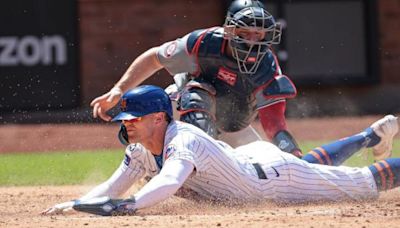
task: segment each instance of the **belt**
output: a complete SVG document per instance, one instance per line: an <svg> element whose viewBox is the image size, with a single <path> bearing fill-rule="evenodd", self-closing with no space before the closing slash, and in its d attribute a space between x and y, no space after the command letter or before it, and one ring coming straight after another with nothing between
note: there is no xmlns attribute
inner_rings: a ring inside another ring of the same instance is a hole
<svg viewBox="0 0 400 228"><path fill-rule="evenodd" d="M267 176L259 163L252 163L252 164L256 171L259 178L260 179L268 179ZM276 177L279 177L280 175L280 174L277 170L277 169L271 166L271 167L274 171L276 173Z"/></svg>
<svg viewBox="0 0 400 228"><path fill-rule="evenodd" d="M264 171L261 167L259 163L252 163L252 164L256 171L259 178L260 179L268 179Z"/></svg>

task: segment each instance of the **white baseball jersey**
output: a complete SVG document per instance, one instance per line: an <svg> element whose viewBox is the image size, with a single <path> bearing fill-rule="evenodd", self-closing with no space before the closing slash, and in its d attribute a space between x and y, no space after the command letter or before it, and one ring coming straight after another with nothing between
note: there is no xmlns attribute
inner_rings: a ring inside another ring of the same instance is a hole
<svg viewBox="0 0 400 228"><path fill-rule="evenodd" d="M307 201L374 198L378 196L376 184L372 175L368 168L353 168L341 166L337 167L315 164L311 164L292 155L281 151L273 144L263 141L254 142L234 149L225 143L214 139L195 126L177 121L172 121L169 125L165 136L162 160L158 166L155 157L140 145L131 145L127 147L125 160L111 178L99 188L84 196L88 198L107 195L113 197L123 193L137 180L145 175L153 177L135 196L138 209L151 206L173 195L182 185L191 189L204 196L216 199L241 201L271 199L269 200L294 202Z"/></svg>
<svg viewBox="0 0 400 228"><path fill-rule="evenodd" d="M185 181L184 185L203 195L213 197L225 199L270 199L287 201L300 200L312 200L349 198L356 199L377 197L377 189L374 179L368 168L335 167L308 163L288 153L283 152L273 144L263 141L259 141L233 149L223 142L215 140L199 129L186 123L177 122L170 125L167 131L165 143L165 148L174 148L164 151L165 161L182 159L191 162L195 168L193 174Z"/></svg>

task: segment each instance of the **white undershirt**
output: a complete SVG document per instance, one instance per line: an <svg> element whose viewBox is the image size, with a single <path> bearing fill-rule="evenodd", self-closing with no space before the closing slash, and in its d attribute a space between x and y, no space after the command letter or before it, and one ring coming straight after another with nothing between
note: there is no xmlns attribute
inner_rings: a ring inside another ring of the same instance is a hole
<svg viewBox="0 0 400 228"><path fill-rule="evenodd" d="M194 166L191 162L184 160L172 160L164 163L163 167L158 175L153 178L138 192L134 194L136 201L136 208L139 209L149 207L154 205L170 197L175 194L194 170Z"/></svg>

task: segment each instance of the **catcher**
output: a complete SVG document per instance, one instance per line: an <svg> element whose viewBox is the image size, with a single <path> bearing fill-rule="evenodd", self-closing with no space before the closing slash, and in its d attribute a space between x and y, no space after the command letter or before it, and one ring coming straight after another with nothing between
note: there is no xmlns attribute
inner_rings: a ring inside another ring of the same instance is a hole
<svg viewBox="0 0 400 228"><path fill-rule="evenodd" d="M132 215L138 210L152 206L170 197L181 187L189 188L203 197L215 200L242 202L268 200L283 202L307 202L325 200L335 201L352 199L357 200L378 198L379 192L400 186L400 158L383 159L367 167L359 168L338 166L358 150L365 147L374 147L381 156L390 156L393 137L398 131L397 117L389 115L377 121L360 133L317 148L301 159L284 152L274 145L264 141L259 141L234 149L225 143L214 139L198 128L190 124L172 120L172 107L170 99L163 89L155 86L140 86L122 95L121 111L113 121L121 121L126 128L130 144L126 147L124 160L109 180L101 184L79 199L55 205L42 212L44 215L59 213L72 208L76 210L101 215ZM117 198L127 191L136 181L146 176L152 178L143 188L127 199Z"/></svg>
<svg viewBox="0 0 400 228"><path fill-rule="evenodd" d="M161 69L165 69L174 76L175 84L166 89L172 98L176 99L181 121L190 123L202 129L212 137L217 138L220 133L237 132L244 129L250 125L257 115L267 137L282 150L301 157L302 153L293 137L288 131L285 118L286 99L295 97L297 93L296 88L288 77L283 75L277 59L270 46L279 43L281 36L281 27L260 1L236 0L229 7L223 27L218 27L196 30L180 38L150 49L138 57L130 66L122 77L109 92L95 99L90 103L93 108L93 116L109 121L111 117L105 113L116 105L124 92L139 85L145 80ZM120 133L122 140L127 136L123 127Z"/></svg>

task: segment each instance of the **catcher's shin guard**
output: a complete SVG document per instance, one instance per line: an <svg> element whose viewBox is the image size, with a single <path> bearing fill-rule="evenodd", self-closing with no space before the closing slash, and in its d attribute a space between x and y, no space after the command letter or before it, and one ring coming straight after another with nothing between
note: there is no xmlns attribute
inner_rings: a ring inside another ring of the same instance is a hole
<svg viewBox="0 0 400 228"><path fill-rule="evenodd" d="M215 97L215 92L213 88L209 85L205 83L199 83L195 81L191 81L183 91L181 91L180 97L178 101L178 109L181 115L180 120L184 122L189 123L200 128L209 135L215 138L217 137L217 129L215 121L216 106Z"/></svg>

